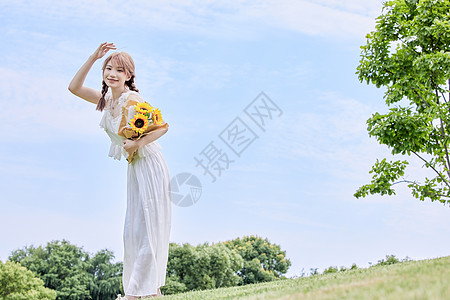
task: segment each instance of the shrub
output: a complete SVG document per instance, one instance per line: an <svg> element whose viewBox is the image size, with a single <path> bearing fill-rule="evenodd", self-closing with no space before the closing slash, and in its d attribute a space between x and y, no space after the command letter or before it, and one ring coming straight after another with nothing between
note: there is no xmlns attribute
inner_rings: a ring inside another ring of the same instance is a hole
<svg viewBox="0 0 450 300"><path fill-rule="evenodd" d="M244 236L244 237L224 242L222 243L230 249L236 251L244 260L244 264L242 268L237 274L242 278L242 284L248 284L275 280L278 279L285 278L284 276L291 264L290 260L286 258L286 252L281 250L280 246L270 243L268 239L262 239L261 237L253 236Z"/></svg>
<svg viewBox="0 0 450 300"><path fill-rule="evenodd" d="M41 299L52 300L56 299L56 291L44 287L44 282L40 279L35 277L35 275L29 270L17 263L7 261L5 264L0 261L0 299L9 300L39 300Z"/></svg>

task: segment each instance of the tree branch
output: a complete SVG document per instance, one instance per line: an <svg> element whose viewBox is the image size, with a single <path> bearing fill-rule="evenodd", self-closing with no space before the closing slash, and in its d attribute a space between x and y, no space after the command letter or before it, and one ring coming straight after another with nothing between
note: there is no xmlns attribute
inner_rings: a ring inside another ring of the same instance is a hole
<svg viewBox="0 0 450 300"><path fill-rule="evenodd" d="M422 101L429 109L430 105L431 104L428 104L425 100L417 91L417 89L414 89L414 92Z"/></svg>
<svg viewBox="0 0 450 300"><path fill-rule="evenodd" d="M446 141L446 136L444 128L443 121L441 117L439 117L440 123L440 127L441 135L445 152L445 159L444 163L446 167L447 171L447 175L449 176L450 179L450 162L447 144ZM439 105L439 99L438 90L436 86L435 87L435 91L436 99L438 106L439 111L441 114L441 109Z"/></svg>
<svg viewBox="0 0 450 300"><path fill-rule="evenodd" d="M391 184L391 186L396 185L394 184L405 183L413 184L421 186L420 184L414 181L410 181L405 179L398 181ZM448 195L444 195L433 190L435 196L439 196L441 198L445 198L450 199L450 196ZM449 201L448 199L447 202Z"/></svg>
<svg viewBox="0 0 450 300"><path fill-rule="evenodd" d="M414 181L411 181L404 179L403 180L392 183L391 186L401 183L408 183L419 184Z"/></svg>
<svg viewBox="0 0 450 300"><path fill-rule="evenodd" d="M446 165L447 173L450 179L450 170L449 172L450 166L450 161L449 157L448 148L446 143L444 127L443 126L443 122L441 116L440 119L440 125L441 135L443 140L443 144L445 152L446 160Z"/></svg>
<svg viewBox="0 0 450 300"><path fill-rule="evenodd" d="M427 161L423 158L417 153L414 151L410 151L414 154L428 165L434 170L437 175L438 173L438 175L449 188L450 188L450 184L448 182L434 167L435 166L433 166Z"/></svg>
<svg viewBox="0 0 450 300"><path fill-rule="evenodd" d="M447 102L445 95L442 91L440 92L445 103L447 104L448 100Z"/></svg>
<svg viewBox="0 0 450 300"><path fill-rule="evenodd" d="M450 79L448 79L448 83L449 95L449 102L450 100Z"/></svg>

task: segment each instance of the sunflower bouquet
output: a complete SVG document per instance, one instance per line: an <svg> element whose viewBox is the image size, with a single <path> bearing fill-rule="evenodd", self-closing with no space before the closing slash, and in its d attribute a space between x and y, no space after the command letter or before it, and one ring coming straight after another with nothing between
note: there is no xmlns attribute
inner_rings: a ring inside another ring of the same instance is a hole
<svg viewBox="0 0 450 300"><path fill-rule="evenodd" d="M137 140L154 131L161 128L167 128L168 124L163 119L161 115L161 111L157 108L152 107L150 104L144 101L138 102L134 100L130 99L125 104L122 109L122 119L119 128L118 134L128 139ZM127 158L127 162L131 163L134 157L135 153L134 153Z"/></svg>

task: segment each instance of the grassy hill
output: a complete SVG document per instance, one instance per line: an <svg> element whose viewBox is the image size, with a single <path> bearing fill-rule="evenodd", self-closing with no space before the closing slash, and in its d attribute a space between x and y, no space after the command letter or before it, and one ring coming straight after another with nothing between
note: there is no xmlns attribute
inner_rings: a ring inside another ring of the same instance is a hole
<svg viewBox="0 0 450 300"><path fill-rule="evenodd" d="M418 261L409 261L386 266L376 266L369 268L301 278L283 280L272 282L237 287L191 292L164 297L165 300L186 299L276 299L312 299L316 300L331 299L378 299L383 300L388 299L397 300L426 299L450 299L450 256L441 258Z"/></svg>

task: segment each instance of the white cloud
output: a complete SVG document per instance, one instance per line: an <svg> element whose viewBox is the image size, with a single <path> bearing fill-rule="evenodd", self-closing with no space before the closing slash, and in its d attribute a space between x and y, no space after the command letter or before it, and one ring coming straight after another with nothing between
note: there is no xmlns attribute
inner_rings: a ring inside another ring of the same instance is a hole
<svg viewBox="0 0 450 300"><path fill-rule="evenodd" d="M98 216L95 218L87 218L80 215L75 216L61 213L62 212L54 213L44 210L37 209L30 211L23 209L11 209L6 212L0 212L0 216L2 220L3 224L15 224L10 230L10 233L2 237L3 242L0 248L0 260L6 260L12 250L21 249L26 245L45 246L49 241L66 239L73 244L84 248L84 250L93 253L106 248L113 251L117 261L123 261L122 241L121 236L123 213L118 210L113 211L107 218L102 218ZM27 220L27 222L17 222L17 220Z"/></svg>
<svg viewBox="0 0 450 300"><path fill-rule="evenodd" d="M315 168L333 176L338 180L344 180L344 186L358 182L362 184L369 182L372 175L368 173L377 159L387 158L389 160L406 160L410 161L405 174L405 179L423 181L424 176L436 176L432 171L423 167L423 162L414 156L392 155L390 150L387 146L379 144L375 138L368 136L366 120L374 113L376 109L350 98L331 92L320 92L315 104L307 111L290 110L285 112L279 119L273 121L273 125L271 137L266 139L269 144L263 149L269 149L268 156L289 161L296 161L308 164L314 162Z"/></svg>
<svg viewBox="0 0 450 300"><path fill-rule="evenodd" d="M350 0L339 1L333 0L298 0L234 1L201 1L197 0L189 1L137 1L127 4L120 1L59 1L57 5L53 1L45 0L29 2L15 1L13 5L3 5L2 9L6 9L10 12L15 10L32 14L39 13L39 18L43 16L56 20L65 20L68 16L72 20L78 22L90 22L100 20L105 23L115 26L128 23L130 27L147 26L163 29L202 34L223 38L230 37L249 37L264 34L264 30L268 25L312 35L348 37L363 36L374 27L374 19L381 11L381 0L366 1Z"/></svg>
<svg viewBox="0 0 450 300"><path fill-rule="evenodd" d="M345 11L352 12L363 15L370 16L380 13L380 10L382 1L372 1L350 0L311 0L311 2L324 6Z"/></svg>
<svg viewBox="0 0 450 300"><path fill-rule="evenodd" d="M319 94L313 109L306 111L291 111L287 112L274 123L275 131L280 133L271 143L279 149L277 152L280 156L293 159L306 158L312 158L321 161L340 160L339 152L344 150L349 154L356 152L355 147L360 147L360 143L367 138L366 127L366 120L370 115L372 111L369 107L355 100L341 97L333 93L324 92Z"/></svg>
<svg viewBox="0 0 450 300"><path fill-rule="evenodd" d="M369 1L360 2L360 6L352 6L349 1L341 1L341 5L333 5L336 1L299 1L279 0L277 1L270 1L270 4L265 9L261 11L261 14L267 21L276 26L312 35L317 35L331 37L359 37L364 36L369 31L373 29L375 15L373 15L373 11L366 6L361 4ZM366 12L371 11L369 16ZM348 8L357 8L351 10Z"/></svg>
<svg viewBox="0 0 450 300"><path fill-rule="evenodd" d="M258 219L262 219L274 221L277 224L289 224L289 226L301 226L309 228L328 230L333 229L337 229L340 225L325 223L315 218L311 218L311 211L305 211L305 202L311 199L304 199L304 201L296 202L287 202L280 199L278 202L270 201L266 202L259 200L232 201L234 205L243 209L249 214L257 216Z"/></svg>
<svg viewBox="0 0 450 300"><path fill-rule="evenodd" d="M25 137L29 140L36 139L65 138L97 136L102 134L98 126L101 116L95 109L94 105L72 95L67 89L69 81L61 78L44 76L37 72L17 71L10 69L0 68L1 73L9 75L0 82L0 87L3 92L2 98L2 109L0 113L0 131L3 138L12 138Z"/></svg>
<svg viewBox="0 0 450 300"><path fill-rule="evenodd" d="M69 171L61 169L53 168L45 164L42 160L38 159L34 156L28 156L24 155L16 156L12 155L2 156L0 159L0 169L8 171L0 174L0 179L3 175L5 178L19 178L22 183L38 179L40 180L44 179L50 182L56 180L72 180L74 177Z"/></svg>

